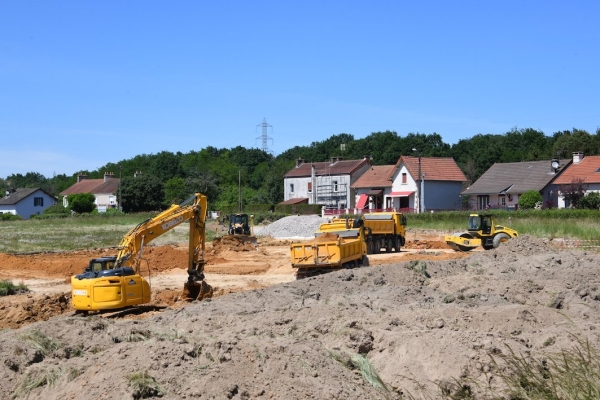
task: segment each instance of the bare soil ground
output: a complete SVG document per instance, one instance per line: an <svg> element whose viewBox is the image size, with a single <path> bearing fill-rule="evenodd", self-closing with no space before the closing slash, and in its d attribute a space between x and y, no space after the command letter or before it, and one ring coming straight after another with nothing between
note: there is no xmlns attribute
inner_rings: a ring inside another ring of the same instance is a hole
<svg viewBox="0 0 600 400"><path fill-rule="evenodd" d="M206 279L215 289L215 299L188 304L179 299L186 275L187 247L174 245L149 247L144 255L152 271L153 305L166 306L166 310L120 319L75 316L71 307L69 277L81 272L91 257L116 254L114 249L20 255L0 254L0 278L26 283L33 292L0 298L0 328L10 328L0 332L0 355L4 362L0 375L0 392L20 398L76 399L103 398L141 398L159 395L165 398L287 398L322 398L343 399L428 397L436 399L440 385L451 390L468 375L473 391L482 395L500 385L493 355L510 350L535 357L569 347L582 337L597 347L600 298L597 253L559 249L542 240L521 236L495 250L458 253L448 249L439 232L409 233L403 252L368 256L370 267L340 271L296 281L289 260L289 241L260 238L258 247L220 240L207 247ZM45 351L26 335L35 329L57 345ZM367 358L381 379L381 384L359 371L359 361ZM146 372L148 392L136 387L132 374Z"/></svg>

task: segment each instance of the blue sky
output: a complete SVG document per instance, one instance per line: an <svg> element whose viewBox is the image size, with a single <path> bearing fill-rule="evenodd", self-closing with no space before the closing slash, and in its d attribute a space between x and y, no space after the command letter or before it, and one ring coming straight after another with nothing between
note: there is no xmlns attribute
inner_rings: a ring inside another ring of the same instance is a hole
<svg viewBox="0 0 600 400"><path fill-rule="evenodd" d="M270 126L268 148L276 155L296 145L307 145L346 132L359 139L377 131L392 130L403 136L409 133L439 133L447 144L482 133L503 134L514 128L537 128L549 136L557 131L578 128L594 133L600 124L599 94L600 2L594 1L311 1L4 1L0 5L0 179L14 173L38 172L48 177L98 169L107 163L162 151L187 152L204 148L262 147L260 126L264 117Z"/></svg>

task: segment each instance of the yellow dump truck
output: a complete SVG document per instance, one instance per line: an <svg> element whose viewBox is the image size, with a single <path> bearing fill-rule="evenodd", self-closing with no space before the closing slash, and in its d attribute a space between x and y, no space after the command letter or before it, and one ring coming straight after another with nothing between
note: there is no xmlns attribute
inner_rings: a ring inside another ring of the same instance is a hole
<svg viewBox="0 0 600 400"><path fill-rule="evenodd" d="M362 265L368 265L367 252L366 230L361 219L355 220L336 220L332 222L321 224L319 229L315 233L315 238L307 242L298 242L290 244L291 263L293 268L297 269L296 275L298 279L323 273L342 268L353 268Z"/></svg>
<svg viewBox="0 0 600 400"><path fill-rule="evenodd" d="M371 238L368 242L368 254L378 254L383 247L388 253L393 250L399 253L401 248L405 243L405 227L407 222L405 215L399 212L379 212L375 213L363 214L362 219L366 228L370 229Z"/></svg>

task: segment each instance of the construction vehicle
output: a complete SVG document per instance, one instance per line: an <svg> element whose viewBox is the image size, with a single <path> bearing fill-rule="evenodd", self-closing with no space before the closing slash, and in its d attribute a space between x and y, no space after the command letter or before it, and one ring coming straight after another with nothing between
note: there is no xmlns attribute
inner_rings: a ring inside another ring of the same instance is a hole
<svg viewBox="0 0 600 400"><path fill-rule="evenodd" d="M150 268L143 256L144 247L153 240L184 222L189 221L188 279L184 286L183 296L188 300L205 298L212 296L212 288L204 280L205 227L207 204L206 196L197 193L179 205L175 204L155 217L142 222L130 230L122 239L116 256L95 258L90 261L84 273L71 277L72 295L72 302L75 309L83 312L105 310L113 310L147 303L151 301ZM142 271L142 265L148 267Z"/></svg>
<svg viewBox="0 0 600 400"><path fill-rule="evenodd" d="M329 223L321 224L319 228L315 233L315 238L309 242L298 242L290 244L291 263L293 268L297 269L296 275L298 279L320 274L343 268L354 268L360 265L368 265L367 248L368 228L365 228L361 219L357 219L353 221L337 219Z"/></svg>
<svg viewBox="0 0 600 400"><path fill-rule="evenodd" d="M366 228L370 228L371 234L368 243L368 254L375 254L380 253L381 249L385 249L387 253L391 253L393 248L396 252L400 252L401 248L405 243L405 227L407 223L406 216L399 212L379 212L375 213L370 213L362 215L362 219Z"/></svg>
<svg viewBox="0 0 600 400"><path fill-rule="evenodd" d="M248 242L256 245L257 240L253 233L253 227L254 215L250 215L241 213L237 213L235 214L231 214L229 217L228 235L236 236L240 240L244 242Z"/></svg>
<svg viewBox="0 0 600 400"><path fill-rule="evenodd" d="M470 214L469 219L467 232L461 233L460 232L445 236L445 241L453 250L466 252L470 251L480 246L487 250L493 249L498 247L500 243L505 242L512 238L516 238L519 234L516 230L496 224L493 215L489 214Z"/></svg>

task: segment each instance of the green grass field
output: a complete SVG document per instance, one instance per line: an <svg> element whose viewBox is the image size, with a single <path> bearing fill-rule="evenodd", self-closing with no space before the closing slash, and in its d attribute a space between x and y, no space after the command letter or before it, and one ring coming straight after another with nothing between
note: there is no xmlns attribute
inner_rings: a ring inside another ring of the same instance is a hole
<svg viewBox="0 0 600 400"><path fill-rule="evenodd" d="M116 215L108 217L101 215L95 215L83 218L77 217L54 219L38 219L0 222L0 252L7 253L71 250L97 248L116 247L127 232L139 223L156 214L144 214ZM497 223L516 229L519 233L544 238L559 238L589 240L600 240L600 211L592 210L560 210L505 211L493 211ZM421 214L408 214L407 230L416 229L427 229L438 230L450 233L465 231L469 212L428 212ZM186 242L188 233L188 223L183 223L171 231L156 239L153 244L165 244ZM216 222L209 220L207 224L207 242L216 236Z"/></svg>

